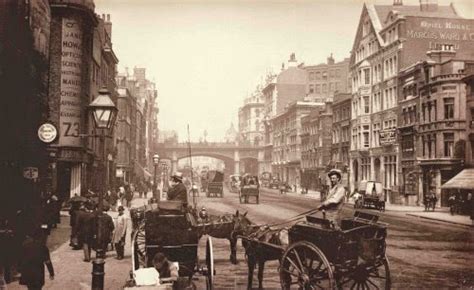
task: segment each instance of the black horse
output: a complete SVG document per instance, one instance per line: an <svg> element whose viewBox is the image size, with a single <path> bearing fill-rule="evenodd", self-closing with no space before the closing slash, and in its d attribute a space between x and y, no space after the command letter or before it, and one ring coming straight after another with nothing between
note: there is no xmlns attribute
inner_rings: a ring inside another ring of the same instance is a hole
<svg viewBox="0 0 474 290"><path fill-rule="evenodd" d="M242 232L242 244L244 248L248 266L248 282L247 289L252 289L253 279L253 274L256 267L258 264L258 275L259 289L263 289L263 277L265 262L276 260L280 260L285 248L289 245L288 228L271 228L267 226L261 226L255 225L247 219L244 215L239 222L240 231Z"/></svg>

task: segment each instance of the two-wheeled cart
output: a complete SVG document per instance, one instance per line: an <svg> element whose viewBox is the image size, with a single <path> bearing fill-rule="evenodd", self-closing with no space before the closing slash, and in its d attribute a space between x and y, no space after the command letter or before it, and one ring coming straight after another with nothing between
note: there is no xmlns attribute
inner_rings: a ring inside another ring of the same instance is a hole
<svg viewBox="0 0 474 290"><path fill-rule="evenodd" d="M161 201L157 208L145 210L144 218L132 234L132 255L133 271L142 268L153 267L153 259L156 253L160 252L164 254L170 261L177 262L179 266L179 287L173 286L173 289L193 289L193 280L200 277L195 277L195 274L199 274L206 279L207 290L213 288L213 280L215 272L213 255L212 240L208 237L206 245L206 250L205 265L199 264L198 249L200 234L194 215L188 212L188 210L183 208L181 202Z"/></svg>
<svg viewBox="0 0 474 290"><path fill-rule="evenodd" d="M306 220L295 224L288 231L289 243L287 247L244 237L254 248L271 256L280 256L279 276L282 289L390 289L391 281L388 257L385 253L386 245L385 240L387 233L386 224L378 222L378 216L360 212L356 212L353 218L342 219L341 228L337 229L332 226L329 220L312 215L306 216Z"/></svg>

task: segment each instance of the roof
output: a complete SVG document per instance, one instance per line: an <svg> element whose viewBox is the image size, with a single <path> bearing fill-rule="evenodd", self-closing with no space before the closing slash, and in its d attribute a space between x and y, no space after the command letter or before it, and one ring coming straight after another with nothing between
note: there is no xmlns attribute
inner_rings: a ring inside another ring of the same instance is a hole
<svg viewBox="0 0 474 290"><path fill-rule="evenodd" d="M439 5L438 6L436 11L421 11L419 5L403 5L399 6L385 5L374 5L374 8L383 27L388 15L391 11L395 11L399 14L405 16L425 17L442 18L463 18L458 14L457 13L452 5L447 6L443 6Z"/></svg>
<svg viewBox="0 0 474 290"><path fill-rule="evenodd" d="M442 189L461 189L474 190L474 168L468 168L470 169L465 169L452 178L441 186Z"/></svg>

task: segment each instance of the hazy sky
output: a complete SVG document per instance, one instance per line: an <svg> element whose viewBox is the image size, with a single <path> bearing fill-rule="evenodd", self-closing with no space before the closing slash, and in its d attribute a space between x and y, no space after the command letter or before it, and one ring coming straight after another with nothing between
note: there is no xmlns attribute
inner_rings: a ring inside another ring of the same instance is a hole
<svg viewBox="0 0 474 290"><path fill-rule="evenodd" d="M282 63L287 61L293 51L298 61L307 64L317 64L326 61L326 57L332 52L337 62L349 56L364 1L351 0L277 1L202 1L118 0L95 0L97 14L111 14L113 48L119 59L119 71L124 71L124 67L147 67L147 77L157 83L159 108L159 129L164 130L177 129L181 142L187 139L186 124L190 125L191 139L196 140L207 130L209 142L222 139L231 122L237 127L237 115L244 98L254 91L268 71L279 72ZM448 1L438 0L440 4L456 3L467 17L473 18L473 0L460 0ZM418 5L419 0L403 0L404 4ZM370 3L391 4L392 0L370 1Z"/></svg>

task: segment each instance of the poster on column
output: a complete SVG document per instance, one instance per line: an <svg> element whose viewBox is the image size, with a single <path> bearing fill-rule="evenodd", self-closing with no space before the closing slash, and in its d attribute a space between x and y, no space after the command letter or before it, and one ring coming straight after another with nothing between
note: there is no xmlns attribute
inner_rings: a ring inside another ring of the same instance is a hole
<svg viewBox="0 0 474 290"><path fill-rule="evenodd" d="M81 105L82 65L82 31L81 24L76 18L63 18L62 27L62 39L61 43L62 47L61 62L60 107L60 132L59 145L64 146L81 147L80 139L81 125Z"/></svg>

